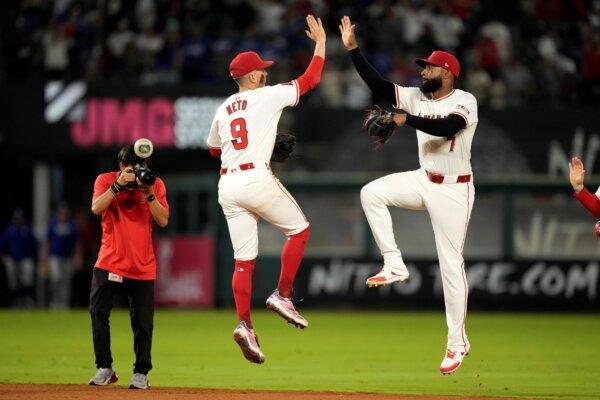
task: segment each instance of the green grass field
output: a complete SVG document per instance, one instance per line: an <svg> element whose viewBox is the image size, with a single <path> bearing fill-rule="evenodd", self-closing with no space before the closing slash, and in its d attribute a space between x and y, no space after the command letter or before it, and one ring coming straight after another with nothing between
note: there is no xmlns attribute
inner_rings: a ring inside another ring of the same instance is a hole
<svg viewBox="0 0 600 400"><path fill-rule="evenodd" d="M156 313L153 352L154 368L150 375L152 386L294 390L320 390L420 394L436 394L573 398L600 398L600 317L594 315L512 314L469 314L468 327L472 349L461 369L455 375L443 376L436 370L443 355L445 340L445 319L442 313L306 311L311 326L303 331L294 328L272 313L255 311L254 320L267 363L257 366L246 361L230 336L237 320L232 310L221 311L160 311ZM94 371L89 315L83 310L69 313L0 311L0 382L63 383L86 383ZM125 380L129 379L133 362L132 339L127 311L118 310L111 317L114 366Z"/></svg>

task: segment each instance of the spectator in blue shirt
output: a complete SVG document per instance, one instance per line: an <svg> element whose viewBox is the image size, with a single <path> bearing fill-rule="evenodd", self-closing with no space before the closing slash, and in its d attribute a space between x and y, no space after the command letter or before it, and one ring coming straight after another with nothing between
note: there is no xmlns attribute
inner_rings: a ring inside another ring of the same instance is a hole
<svg viewBox="0 0 600 400"><path fill-rule="evenodd" d="M13 296L13 306L32 308L35 304L35 261L37 257L37 242L33 234L32 229L26 220L22 209L18 208L14 210L11 222L6 225L0 236L0 253L3 262L6 268L8 284Z"/></svg>
<svg viewBox="0 0 600 400"><path fill-rule="evenodd" d="M70 307L72 279L78 253L79 232L75 222L71 216L69 209L65 204L61 204L56 211L50 223L44 248L44 261L47 261L48 273L50 284L50 306L55 309L65 309Z"/></svg>

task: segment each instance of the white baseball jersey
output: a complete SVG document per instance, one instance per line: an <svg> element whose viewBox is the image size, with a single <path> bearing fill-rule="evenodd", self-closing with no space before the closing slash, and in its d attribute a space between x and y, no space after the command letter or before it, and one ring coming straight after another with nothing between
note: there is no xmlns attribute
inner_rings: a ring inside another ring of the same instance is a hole
<svg viewBox="0 0 600 400"><path fill-rule="evenodd" d="M277 131L277 126L284 107L297 105L300 95L297 81L250 90L232 95L217 109L207 141L210 147L221 149L221 167L229 170L219 179L218 199L226 218L236 260L248 260L255 259L258 253L258 236L257 221L259 217L267 221L289 236L297 234L307 228L309 224L298 204L277 178L272 173L268 167L273 150ZM253 163L255 168L249 169L235 168L245 163Z"/></svg>
<svg viewBox="0 0 600 400"><path fill-rule="evenodd" d="M467 92L457 89L452 90L449 94L439 99L433 100L422 93L418 87L402 87L395 84L396 94L396 108L402 109L413 115L428 118L444 118L451 114L458 114L466 120L466 127L451 138L439 137L417 130L417 135L419 151L419 159L421 167L427 171L447 175L466 175L472 172L470 161L471 153L471 146L478 120L477 101L473 95Z"/></svg>
<svg viewBox="0 0 600 400"><path fill-rule="evenodd" d="M298 85L295 80L291 82L250 90L232 95L219 106L213 119L207 143L211 148L221 148L221 167L230 167L250 162L270 162L277 132L277 127L282 111L285 107L297 105L300 97Z"/></svg>
<svg viewBox="0 0 600 400"><path fill-rule="evenodd" d="M468 284L465 273L463 251L467 229L474 201L475 191L473 180L458 182L455 176L471 174L470 156L471 145L478 120L476 99L469 93L455 89L443 98L432 100L415 87L401 87L396 85L396 107L416 116L431 118L443 118L451 114L458 114L466 120L466 127L451 138L433 136L417 130L420 170L390 174L369 183L361 191L361 202L367 219L384 260L384 266L390 269L400 269L405 265L394 236L392 220L388 208L392 206L415 210L427 210L432 223L438 254L445 302L448 331L447 348L454 351L468 352L470 347L465 328L468 292ZM433 182L426 171L454 178L443 182Z"/></svg>

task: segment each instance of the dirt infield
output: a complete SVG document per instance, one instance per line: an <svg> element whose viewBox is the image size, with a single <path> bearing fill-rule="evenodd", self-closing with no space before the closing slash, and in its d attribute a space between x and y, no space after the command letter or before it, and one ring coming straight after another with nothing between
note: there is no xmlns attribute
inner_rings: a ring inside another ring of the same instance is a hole
<svg viewBox="0 0 600 400"><path fill-rule="evenodd" d="M198 400L202 399L211 400L328 400L350 399L355 400L393 400L413 399L426 400L430 399L441 400L446 399L450 400L465 399L474 400L478 399L485 400L492 400L492 397L423 396L391 395L360 393L312 392L290 392L230 390L183 388L153 388L147 391L129 390L121 386L101 387L93 387L85 385L19 384L0 384L0 400L63 400L80 399L91 400L95 399L104 400ZM504 396L501 400L508 400Z"/></svg>

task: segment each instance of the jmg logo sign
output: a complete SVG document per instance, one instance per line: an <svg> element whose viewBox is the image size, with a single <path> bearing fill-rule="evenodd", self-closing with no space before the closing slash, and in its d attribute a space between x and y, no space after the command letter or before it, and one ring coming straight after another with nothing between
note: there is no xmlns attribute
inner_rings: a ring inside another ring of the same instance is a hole
<svg viewBox="0 0 600 400"><path fill-rule="evenodd" d="M69 127L70 138L75 146L85 148L97 146L102 147L116 147L131 143L142 137L147 137L158 147L173 147L185 149L206 147L205 140L208 135L212 118L217 108L225 98L205 97L183 97L173 98L160 96L148 97L87 96L87 88L84 82L72 82L67 84L57 81L46 83L45 92L45 121L51 124L66 122Z"/></svg>

